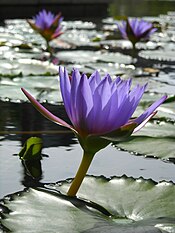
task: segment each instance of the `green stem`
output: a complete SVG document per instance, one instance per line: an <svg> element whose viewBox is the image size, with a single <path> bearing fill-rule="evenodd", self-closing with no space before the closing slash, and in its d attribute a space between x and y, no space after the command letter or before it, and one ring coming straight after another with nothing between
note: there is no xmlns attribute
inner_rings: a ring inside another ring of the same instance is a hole
<svg viewBox="0 0 175 233"><path fill-rule="evenodd" d="M132 57L135 58L136 58L136 50L135 43L131 44L133 45L132 53Z"/></svg>
<svg viewBox="0 0 175 233"><path fill-rule="evenodd" d="M47 51L51 54L49 55L52 56L52 48L50 46L49 41L46 40L47 47Z"/></svg>
<svg viewBox="0 0 175 233"><path fill-rule="evenodd" d="M76 194L86 174L91 163L94 156L94 154L88 154L85 152L84 152L82 160L78 170L74 179L67 193L68 196L76 196Z"/></svg>

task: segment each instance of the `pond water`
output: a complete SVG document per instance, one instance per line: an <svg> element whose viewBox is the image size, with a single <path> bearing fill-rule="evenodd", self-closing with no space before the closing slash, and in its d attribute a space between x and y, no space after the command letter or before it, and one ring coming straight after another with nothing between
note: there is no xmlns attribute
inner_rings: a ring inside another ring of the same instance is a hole
<svg viewBox="0 0 175 233"><path fill-rule="evenodd" d="M69 178L74 176L80 162L82 154L82 150L73 134L54 124L45 119L38 113L33 114L33 107L28 104L13 104L0 102L1 111L0 115L1 119L5 116L8 108L8 114L6 122L3 129L1 127L0 150L1 158L0 169L0 197L23 189L24 186L32 186L32 179L28 176L25 175L24 169L17 155L26 139L32 136L37 136L42 138L44 144L42 166L43 174L40 182L46 183L50 183ZM107 177L114 176L120 176L125 175L137 178L141 176L147 179L152 179L158 182L162 180L171 181L175 182L174 169L174 164L164 162L156 159L134 156L127 152L117 150L117 149L110 145L105 149L99 152L96 156L89 170L88 174L97 175L103 175ZM57 107L49 106L53 109L58 110L59 115L63 115ZM32 112L32 114L26 114L26 112ZM25 116L21 116L25 111Z"/></svg>
<svg viewBox="0 0 175 233"><path fill-rule="evenodd" d="M82 154L82 150L73 134L69 131L52 123L44 118L28 103L18 104L6 102L0 102L0 119L3 119L6 115L3 125L1 123L0 153L1 157L0 170L0 197L21 190L25 186L32 185L32 179L24 174L24 169L17 155L21 149L25 141L32 136L42 137L44 146L42 153L43 153L42 167L43 173L40 182L50 183L69 178L74 176L80 162ZM174 164L164 162L160 160L135 156L123 151L120 151L110 145L105 149L98 153L88 173L95 175L103 175L107 177L114 176L120 176L125 175L137 178L141 176L147 179L151 178L157 182L162 180L175 181L174 170ZM52 105L47 106L49 109L66 119L64 108Z"/></svg>
<svg viewBox="0 0 175 233"><path fill-rule="evenodd" d="M175 13L172 8L174 1L140 1L139 9L135 7L130 8L126 1L119 1L110 5L109 11L112 16L122 15L127 13L132 16L141 16L150 21L156 21L160 30L152 36L149 42L141 42L136 45L137 53L133 55L131 42L122 39L116 29L115 20L110 17L101 20L97 26L94 22L67 21L62 24L65 31L60 40L53 40L52 45L55 50L54 63L47 63L49 55L42 50L46 48L41 37L33 33L24 20L5 20L5 26L0 27L0 155L0 198L28 187L43 183L52 183L74 177L82 156L82 150L75 137L71 132L50 122L40 115L26 100L19 87L25 87L52 112L67 121L68 119L61 101L57 77L57 72L59 64L66 66L69 71L74 67L78 67L82 71L89 74L98 68L101 74L108 72L113 76L120 75L124 78L134 77L133 83L149 83L147 92L137 110L136 115L140 114L151 103L165 94L170 98L168 102L161 106L156 117L141 134L141 142L132 141L129 148L125 145L110 145L96 155L88 174L107 177L124 175L135 178L142 177L146 179L151 179L157 182L165 180L175 182L175 172L174 168L175 156L174 152L175 126L175 66L174 62L175 28ZM42 162L42 176L37 182L27 175L19 158L18 154L27 139L32 136L43 138ZM145 12L147 4L151 2L153 11ZM141 145L146 145L142 152ZM147 143L142 137L146 137L148 144Z"/></svg>

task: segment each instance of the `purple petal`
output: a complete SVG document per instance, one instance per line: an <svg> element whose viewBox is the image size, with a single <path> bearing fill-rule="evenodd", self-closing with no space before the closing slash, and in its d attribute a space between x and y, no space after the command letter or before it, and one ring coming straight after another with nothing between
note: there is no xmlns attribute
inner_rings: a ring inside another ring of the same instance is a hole
<svg viewBox="0 0 175 233"><path fill-rule="evenodd" d="M109 81L110 83L110 81L108 76L107 76L103 79L102 80L98 86L98 88L96 90L99 94L101 98L102 110L105 107L111 97L111 89Z"/></svg>
<svg viewBox="0 0 175 233"><path fill-rule="evenodd" d="M146 84L142 87L139 86L139 85L134 88L129 94L130 101L134 100L134 105L133 103L132 108L130 114L131 114L130 117L131 117L138 105L144 93L147 86L147 84Z"/></svg>
<svg viewBox="0 0 175 233"><path fill-rule="evenodd" d="M61 65L59 68L60 84L60 88L62 96L66 111L70 119L71 119L71 113L72 115L71 110L70 95L71 87L70 80L68 74L66 70L65 69L63 73L63 71Z"/></svg>
<svg viewBox="0 0 175 233"><path fill-rule="evenodd" d="M89 78L89 84L93 94L96 88L99 84L101 82L101 78L99 72L96 70Z"/></svg>
<svg viewBox="0 0 175 233"><path fill-rule="evenodd" d="M128 80L124 80L118 84L120 85L117 86L118 92L118 100L119 106L122 105L123 101L125 101L125 99L129 94L131 84L131 80L130 79Z"/></svg>
<svg viewBox="0 0 175 233"><path fill-rule="evenodd" d="M72 124L77 125L78 123L79 116L77 115L79 114L77 110L77 106L75 105L77 105L76 100L77 102L77 97L78 91L77 91L81 78L81 76L78 70L79 69L73 69L71 80L71 84L70 99L70 107L71 115L70 119L72 123Z"/></svg>
<svg viewBox="0 0 175 233"><path fill-rule="evenodd" d="M37 26L43 30L48 29L51 25L54 19L54 15L50 12L47 13L46 10L41 10L43 11L40 11L38 15L37 14L35 18L34 18L36 26Z"/></svg>
<svg viewBox="0 0 175 233"><path fill-rule="evenodd" d="M120 77L116 77L115 81L112 82L111 87L111 93L114 93L118 85L120 85L122 81Z"/></svg>
<svg viewBox="0 0 175 233"><path fill-rule="evenodd" d="M139 125L140 124L154 112L159 106L160 105L166 100L167 96L163 96L162 98L158 100L154 103L142 114L137 118L133 121L135 122Z"/></svg>
<svg viewBox="0 0 175 233"><path fill-rule="evenodd" d="M122 24L117 24L119 30L121 34L124 39L127 39L126 27L126 23L127 22L123 21Z"/></svg>
<svg viewBox="0 0 175 233"><path fill-rule="evenodd" d="M87 76L84 74L83 74L80 80L80 82L77 88L76 100L75 104L75 108L74 110L77 118L77 122L71 122L76 126L77 130L84 130L87 126L86 119L87 121L87 116L91 110L93 106L93 102L91 88L90 88Z"/></svg>
<svg viewBox="0 0 175 233"><path fill-rule="evenodd" d="M149 114L149 117L148 117L140 124L134 129L133 133L135 133L145 126L148 121L158 112L157 111L153 112L150 116Z"/></svg>
<svg viewBox="0 0 175 233"><path fill-rule="evenodd" d="M71 127L73 126L71 126L63 120L57 117L50 112L45 108L31 95L23 88L21 88L21 89L26 96L30 101L35 108L44 116L48 119L55 123L68 128L74 131L76 131Z"/></svg>

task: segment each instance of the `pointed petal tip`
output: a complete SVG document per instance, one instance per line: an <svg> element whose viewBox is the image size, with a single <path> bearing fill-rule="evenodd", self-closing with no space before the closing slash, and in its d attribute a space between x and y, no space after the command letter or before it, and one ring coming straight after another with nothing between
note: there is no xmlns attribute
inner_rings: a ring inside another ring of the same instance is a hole
<svg viewBox="0 0 175 233"><path fill-rule="evenodd" d="M37 110L45 117L49 120L64 127L68 128L75 132L76 132L76 130L72 128L73 127L66 122L58 117L54 115L38 102L30 93L23 88L21 88L21 89L28 99Z"/></svg>
<svg viewBox="0 0 175 233"><path fill-rule="evenodd" d="M150 115L140 124L134 129L133 133L136 133L137 132L145 126L148 121L156 115L158 111L153 112L151 115Z"/></svg>
<svg viewBox="0 0 175 233"><path fill-rule="evenodd" d="M141 128L145 125L147 121L153 117L157 112L156 109L167 99L167 95L162 96L159 100L158 100L151 105L146 111L137 118L136 117L135 121L138 125L137 129L139 126L140 125L142 126L139 129ZM138 129L137 130L134 131L138 131Z"/></svg>

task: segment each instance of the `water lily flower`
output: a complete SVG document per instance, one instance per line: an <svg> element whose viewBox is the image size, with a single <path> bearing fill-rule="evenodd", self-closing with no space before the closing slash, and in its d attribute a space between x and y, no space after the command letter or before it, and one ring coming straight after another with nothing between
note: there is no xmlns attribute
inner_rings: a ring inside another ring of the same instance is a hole
<svg viewBox="0 0 175 233"><path fill-rule="evenodd" d="M67 114L71 122L71 125L51 113L46 109L37 101L24 89L22 87L22 90L27 97L38 111L51 121L68 128L74 132L78 139L84 151L84 155L78 171L68 192L68 196L75 196L82 181L96 152L105 147L113 141L119 141L123 140L138 130L156 113L155 111L158 106L165 101L167 97L165 96L155 102L144 112L138 117L134 119L131 118L139 103L145 90L147 85L142 86L138 85L131 89L131 79L127 80L122 80L119 76L113 81L108 73L104 78L101 78L97 70L88 78L85 74L80 75L78 69L74 69L71 76L69 76L67 70L60 67L59 70L60 82L60 86L64 104Z"/></svg>
<svg viewBox="0 0 175 233"><path fill-rule="evenodd" d="M50 41L58 37L63 33L61 30L62 29L61 24L63 17L61 17L61 13L59 13L56 15L53 14L49 11L48 13L46 10L42 10L33 18L34 22L30 20L27 20L30 26L36 31L46 40L47 44L48 47L49 45L49 41Z"/></svg>
<svg viewBox="0 0 175 233"><path fill-rule="evenodd" d="M133 18L135 19L127 19L127 20L122 22L122 24L117 24L119 30L121 34L124 39L129 39L132 43L134 48L136 43L143 39L148 39L152 33L153 34L157 29L158 28L154 28L153 24L149 22L147 22L141 19L140 20L137 18Z"/></svg>

